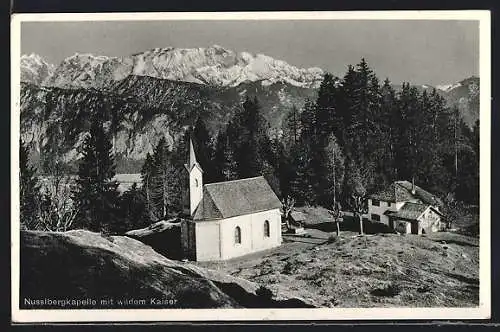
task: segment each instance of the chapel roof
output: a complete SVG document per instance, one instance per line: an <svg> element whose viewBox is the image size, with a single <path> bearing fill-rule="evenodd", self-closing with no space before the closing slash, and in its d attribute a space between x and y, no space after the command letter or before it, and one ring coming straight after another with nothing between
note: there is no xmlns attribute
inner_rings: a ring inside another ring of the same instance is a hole
<svg viewBox="0 0 500 332"><path fill-rule="evenodd" d="M198 221L226 218L280 208L281 202L263 176L208 184L203 186L203 196L201 201L194 213L193 220Z"/></svg>

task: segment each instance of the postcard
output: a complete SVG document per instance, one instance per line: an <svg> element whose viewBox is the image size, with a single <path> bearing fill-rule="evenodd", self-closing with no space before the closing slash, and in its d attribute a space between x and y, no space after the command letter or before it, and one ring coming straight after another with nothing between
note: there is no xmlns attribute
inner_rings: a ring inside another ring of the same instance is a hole
<svg viewBox="0 0 500 332"><path fill-rule="evenodd" d="M355 11L351 12L274 12L13 14L12 19L11 191L12 195L12 318L14 322L206 321L289 320L465 320L491 317L490 250L490 142L491 44L490 11Z"/></svg>

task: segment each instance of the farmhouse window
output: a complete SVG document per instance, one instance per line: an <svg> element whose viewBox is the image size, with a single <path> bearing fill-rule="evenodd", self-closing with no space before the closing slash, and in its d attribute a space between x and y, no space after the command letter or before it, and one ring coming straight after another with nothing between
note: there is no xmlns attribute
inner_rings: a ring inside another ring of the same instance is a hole
<svg viewBox="0 0 500 332"><path fill-rule="evenodd" d="M380 221L380 216L377 214L371 214L371 219L375 221Z"/></svg>
<svg viewBox="0 0 500 332"><path fill-rule="evenodd" d="M391 207L391 202L387 202L387 206L390 207Z"/></svg>
<svg viewBox="0 0 500 332"><path fill-rule="evenodd" d="M195 179L195 187L198 187L198 181L199 180Z"/></svg>
<svg viewBox="0 0 500 332"><path fill-rule="evenodd" d="M372 206L380 206L380 201L378 200L372 200Z"/></svg>
<svg viewBox="0 0 500 332"><path fill-rule="evenodd" d="M269 221L267 220L265 220L264 225L264 236L266 237L270 237L270 228Z"/></svg>
<svg viewBox="0 0 500 332"><path fill-rule="evenodd" d="M240 227L237 226L235 229L235 244L241 244L241 231Z"/></svg>

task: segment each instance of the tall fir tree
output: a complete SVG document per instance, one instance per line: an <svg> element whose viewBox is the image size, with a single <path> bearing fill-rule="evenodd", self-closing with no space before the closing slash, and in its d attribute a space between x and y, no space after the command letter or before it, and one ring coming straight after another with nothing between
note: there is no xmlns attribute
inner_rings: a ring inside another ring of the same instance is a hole
<svg viewBox="0 0 500 332"><path fill-rule="evenodd" d="M392 86L390 80L386 77L381 88L381 102L379 128L380 128L380 138L382 143L385 147L385 151L381 156L382 160L378 167L378 172L385 173L387 182L391 182L397 180L398 178L397 168L395 163L396 143L399 140L397 128L401 123L401 119L398 118L398 102L396 92Z"/></svg>
<svg viewBox="0 0 500 332"><path fill-rule="evenodd" d="M211 183L217 181L217 172L215 168L213 160L214 156L214 151L210 134L204 122L201 117L198 117L193 129L193 144L196 151L197 159L201 166L204 172L204 183Z"/></svg>
<svg viewBox="0 0 500 332"><path fill-rule="evenodd" d="M78 208L78 215L75 226L98 232L113 232L113 225L116 223L118 216L117 210L118 206L118 198L117 183L114 179L115 173L115 167L111 141L103 127L103 121L98 115L91 124L90 130L83 143L83 157L79 165L76 187L73 196Z"/></svg>
<svg viewBox="0 0 500 332"><path fill-rule="evenodd" d="M291 150L292 146L298 143L301 132L300 112L294 104L290 111L285 118L282 128L283 128L283 135L282 137L283 147L288 155Z"/></svg>
<svg viewBox="0 0 500 332"><path fill-rule="evenodd" d="M113 231L122 234L129 230L147 227L150 223L146 198L143 190L138 189L137 183L133 183L133 185L126 191L122 195L119 202L121 219L119 224L118 222Z"/></svg>
<svg viewBox="0 0 500 332"><path fill-rule="evenodd" d="M150 219L155 219L154 214L152 206L153 206L152 202L151 193L153 189L154 184L153 175L154 177L155 167L154 160L151 154L148 152L144 163L141 169L142 190L144 194L146 203L146 208Z"/></svg>
<svg viewBox="0 0 500 332"><path fill-rule="evenodd" d="M230 144L232 148L232 153L237 166L238 178L247 178L262 175L264 170L269 165L266 165L271 157L270 142L268 134L269 124L262 114L260 104L256 97L252 99L247 96L240 111L236 114L233 122L234 126L234 139L230 140Z"/></svg>
<svg viewBox="0 0 500 332"><path fill-rule="evenodd" d="M234 156L233 149L233 142L236 138L236 132L233 124L230 120L225 128L220 130L216 140L216 146L214 156L214 163L216 166L216 177L217 181L225 181L234 180L238 178L238 168L237 163Z"/></svg>
<svg viewBox="0 0 500 332"><path fill-rule="evenodd" d="M310 146L306 144L298 144L293 147L291 153L292 167L290 181L290 195L294 198L298 205L315 205L317 201L312 181L314 177L312 173L312 169L310 166L311 161L310 158L311 154L309 150Z"/></svg>
<svg viewBox="0 0 500 332"><path fill-rule="evenodd" d="M153 169L152 182L150 196L152 213L154 220L159 220L167 217L171 214L176 214L182 210L182 190L181 185L182 173L182 158L176 158L176 154L184 154L179 150L170 150L165 138L161 138L154 150L153 159ZM178 144L179 148L185 151L184 144Z"/></svg>

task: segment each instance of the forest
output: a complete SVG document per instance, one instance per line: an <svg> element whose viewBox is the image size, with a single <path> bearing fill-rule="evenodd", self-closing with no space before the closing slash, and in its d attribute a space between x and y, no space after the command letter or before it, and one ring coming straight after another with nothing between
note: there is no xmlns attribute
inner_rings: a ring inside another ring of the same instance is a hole
<svg viewBox="0 0 500 332"><path fill-rule="evenodd" d="M471 128L464 122L457 108L447 107L444 99L435 91L420 91L406 82L396 91L388 78L381 82L363 58L357 65L349 67L342 79L325 73L315 100L307 100L303 108L294 107L283 123L281 130L272 132L257 98L247 97L235 114L216 135L211 135L204 121L200 116L172 145L161 139L152 153L148 154L141 171L142 187L135 185L123 194L119 194L114 177L116 173L111 131L98 116L93 118L89 132L84 141L77 175L71 186L57 186L55 192L43 192L35 169L29 164L27 147L21 142L20 156L21 194L21 228L58 231L79 228L108 233L122 233L130 229L143 227L162 219L183 215L187 174L183 164L187 161L189 138L193 141L198 160L204 171L204 183L216 182L263 175L280 199L292 198L300 205L331 207L337 200L349 210L349 201L353 194L365 200L367 195L383 188L395 180L412 180L419 186L441 197L451 215L469 205L477 205L479 201L479 121ZM62 181L63 171L55 167L53 181ZM64 190L63 196L56 190Z"/></svg>

